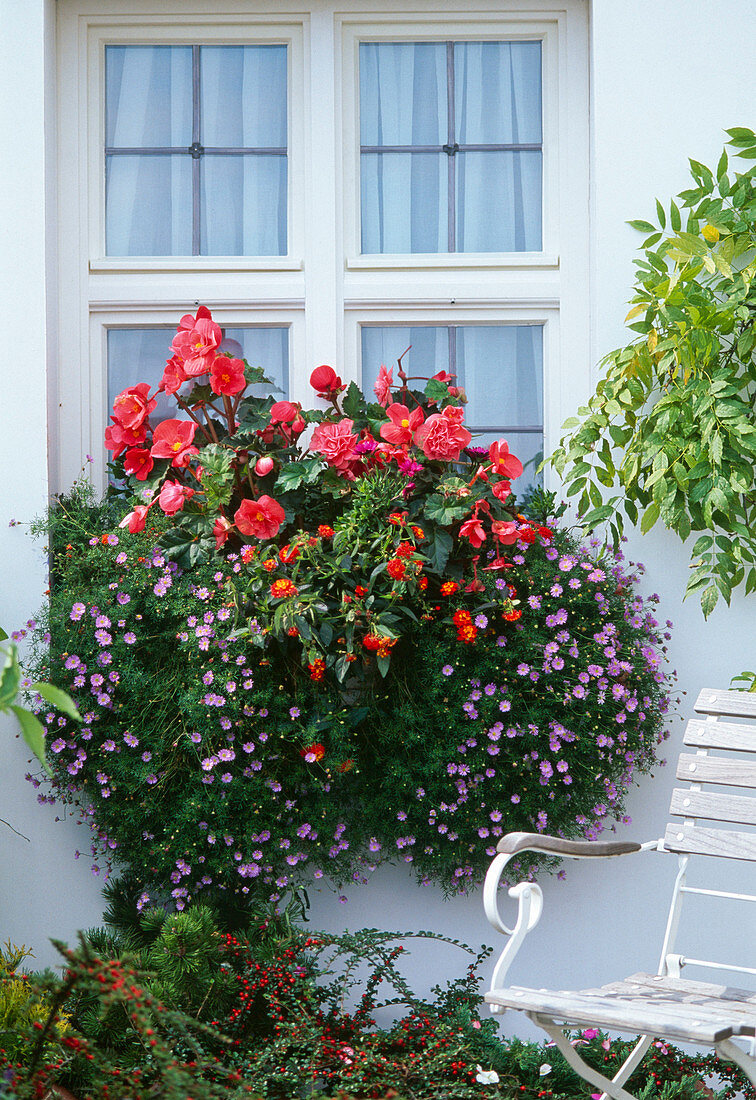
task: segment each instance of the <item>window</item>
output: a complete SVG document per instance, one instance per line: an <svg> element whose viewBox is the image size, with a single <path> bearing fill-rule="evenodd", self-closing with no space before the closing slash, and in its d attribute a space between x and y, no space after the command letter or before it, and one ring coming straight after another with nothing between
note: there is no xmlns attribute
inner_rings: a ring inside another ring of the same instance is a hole
<svg viewBox="0 0 756 1100"><path fill-rule="evenodd" d="M231 46L105 45L105 97L106 253L125 256L218 255L282 255L286 254L287 82L287 50L285 45Z"/></svg>
<svg viewBox="0 0 756 1100"><path fill-rule="evenodd" d="M587 28L584 0L566 0L553 10L547 0L530 0L526 14L495 0L478 0L473 13L462 0L416 0L410 13L399 0L234 0L233 4L186 0L181 18L166 0L98 0L58 0L58 317L60 354L52 388L59 413L51 479L56 488L71 484L86 453L96 456L95 480L104 483L102 437L115 393L138 380L158 382L178 317L205 303L223 329L227 347L263 367L280 392L309 404L313 398L307 379L315 365L328 362L369 391L381 362L389 366L411 345L405 362L418 376L449 370L469 396L466 418L479 446L504 433L531 472L541 452L555 444L562 419L588 389L587 245L588 149Z"/></svg>

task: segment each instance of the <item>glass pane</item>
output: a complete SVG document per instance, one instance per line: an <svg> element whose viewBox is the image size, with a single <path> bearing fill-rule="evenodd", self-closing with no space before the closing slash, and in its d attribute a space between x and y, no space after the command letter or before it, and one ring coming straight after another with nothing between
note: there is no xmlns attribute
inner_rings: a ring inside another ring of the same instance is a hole
<svg viewBox="0 0 756 1100"><path fill-rule="evenodd" d="M107 341L108 367L108 416L112 407L115 396L124 389L142 382L147 382L155 389L159 384L166 361L170 354L170 344L175 331L172 326L148 329L109 329ZM229 357L244 358L253 366L262 366L275 387L274 392L278 399L288 395L289 348L288 327L224 327L224 339L220 347ZM152 418L152 423L177 414L174 399L162 393ZM263 395L271 392L271 386L254 387Z"/></svg>
<svg viewBox="0 0 756 1100"><path fill-rule="evenodd" d="M362 145L440 145L446 143L448 131L446 52L446 43L382 43L360 43L360 129Z"/></svg>
<svg viewBox="0 0 756 1100"><path fill-rule="evenodd" d="M112 155L106 159L106 254L112 256L157 256L192 255L192 159L186 155Z"/></svg>
<svg viewBox="0 0 756 1100"><path fill-rule="evenodd" d="M206 146L220 148L285 148L287 144L287 47L283 45L268 46L203 46L200 50L200 97L201 143Z"/></svg>
<svg viewBox="0 0 756 1100"><path fill-rule="evenodd" d="M285 156L269 155L207 155L200 160L200 202L201 218L200 251L202 255L278 256L287 254L287 160Z"/></svg>
<svg viewBox="0 0 756 1100"><path fill-rule="evenodd" d="M506 252L539 251L542 246L542 155L540 151L461 152L455 157L457 198L456 203L457 229L456 247L458 252Z"/></svg>
<svg viewBox="0 0 756 1100"><path fill-rule="evenodd" d="M188 147L192 141L192 48L184 46L106 46L106 146L122 148Z"/></svg>
<svg viewBox="0 0 756 1100"><path fill-rule="evenodd" d="M448 168L446 154L389 153L385 154L361 154L362 253L435 253L448 251Z"/></svg>
<svg viewBox="0 0 756 1100"><path fill-rule="evenodd" d="M538 325L486 325L482 326L461 326L456 329L457 367L457 383L465 388L468 399L465 418L468 424L497 431L499 425L541 427L543 420L542 353L542 327Z"/></svg>
<svg viewBox="0 0 756 1100"><path fill-rule="evenodd" d="M381 327L363 326L361 330L362 348L362 380L363 390L368 398L372 398L374 385L381 365L393 370L393 376L396 383L395 392L400 384L397 373L397 359L406 352L402 360L403 369L411 380L414 376L423 376L420 380L410 381L410 387L422 389L426 380L441 370L449 370L449 336L447 327L425 326L391 326Z"/></svg>
<svg viewBox="0 0 756 1100"><path fill-rule="evenodd" d="M454 45L455 92L455 140L460 144L512 144L541 142L541 42L461 42Z"/></svg>

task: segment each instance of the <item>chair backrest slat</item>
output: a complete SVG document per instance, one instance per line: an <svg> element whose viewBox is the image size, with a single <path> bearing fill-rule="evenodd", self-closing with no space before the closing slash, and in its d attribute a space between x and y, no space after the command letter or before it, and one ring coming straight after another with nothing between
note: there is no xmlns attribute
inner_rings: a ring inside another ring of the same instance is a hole
<svg viewBox="0 0 756 1100"><path fill-rule="evenodd" d="M728 759L714 758L702 755L682 754L679 758L676 773L677 778L695 784L704 782L751 788L756 787L756 764Z"/></svg>
<svg viewBox="0 0 756 1100"><path fill-rule="evenodd" d="M677 787L673 792L670 808L670 813L675 816L750 825L756 825L756 798L716 793L694 791Z"/></svg>
<svg viewBox="0 0 756 1100"><path fill-rule="evenodd" d="M685 825L673 823L668 825L664 839L665 850L673 852L724 857L756 862L756 833L744 833L727 830Z"/></svg>
<svg viewBox="0 0 756 1100"><path fill-rule="evenodd" d="M692 719L687 724L684 736L684 744L688 746L721 749L743 752L756 753L756 731L755 727L721 722L715 722L697 719Z"/></svg>
<svg viewBox="0 0 756 1100"><path fill-rule="evenodd" d="M697 713L710 714L718 716L752 718L756 718L756 693L720 690L716 689L703 689L699 695L694 708Z"/></svg>

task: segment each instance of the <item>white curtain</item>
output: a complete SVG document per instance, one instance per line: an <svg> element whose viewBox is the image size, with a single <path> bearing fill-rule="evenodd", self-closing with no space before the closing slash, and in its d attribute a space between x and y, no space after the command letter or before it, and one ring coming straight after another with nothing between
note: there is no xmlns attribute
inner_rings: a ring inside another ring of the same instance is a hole
<svg viewBox="0 0 756 1100"><path fill-rule="evenodd" d="M200 52L200 101L201 145L218 147L287 148L287 51L285 46L201 47ZM106 48L106 145L115 148L189 147L192 142L192 49L184 46L127 46ZM106 176L106 230L108 255L191 255L193 206L192 159L186 154L136 154L109 155ZM200 252L211 255L278 255L286 253L287 157L247 155L203 156L200 161Z"/></svg>
<svg viewBox="0 0 756 1100"><path fill-rule="evenodd" d="M449 140L447 48L445 43L362 43L360 47L360 113L362 146L444 144ZM454 45L454 140L459 144L504 144L541 143L541 50L539 42L468 42ZM541 150L460 152L454 157L456 250L470 252L539 250L541 246L542 160ZM448 159L446 153L388 152L361 155L362 243L363 253L408 253L448 251Z"/></svg>
<svg viewBox="0 0 756 1100"><path fill-rule="evenodd" d="M115 396L126 388L147 381L153 389L159 384L166 361L170 354L170 344L175 330L172 326L148 329L133 328L123 329L112 328L108 332L107 348L108 356L108 404L106 415L110 414ZM273 383L276 400L288 396L289 342L289 328L279 327L242 327L225 328L221 351L233 358L244 358L253 366L261 366ZM152 419L156 422L177 413L173 398L161 394ZM262 395L269 393L272 387L261 385L252 391Z"/></svg>

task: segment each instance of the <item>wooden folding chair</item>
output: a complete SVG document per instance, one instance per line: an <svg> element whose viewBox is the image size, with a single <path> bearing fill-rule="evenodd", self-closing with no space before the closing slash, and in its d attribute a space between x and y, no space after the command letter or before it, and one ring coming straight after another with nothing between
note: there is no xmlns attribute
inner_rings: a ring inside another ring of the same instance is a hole
<svg viewBox="0 0 756 1100"><path fill-rule="evenodd" d="M744 868L738 864L726 866L738 873L733 890L709 889L685 885L690 858L701 856L756 862L756 726L719 720L723 718L756 719L756 694L706 689L699 695L694 711L707 717L688 722L683 743L694 751L681 753L675 777L690 784L673 792L670 814L683 820L668 825L664 838L646 843L570 841L538 834L511 833L501 839L483 889L486 915L495 929L510 937L493 973L491 989L484 997L495 1014L510 1008L520 1010L547 1032L570 1065L589 1083L616 1100L634 1100L623 1086L640 1063L655 1036L714 1047L721 1057L736 1063L756 1087L756 992L680 978L682 967L697 966L756 975L756 968L691 958L676 952L676 940L683 903L689 894L756 903L756 894L740 893ZM677 854L679 867L674 885L657 975L639 973L601 988L576 991L551 991L504 985L504 978L527 933L537 925L544 900L538 884L523 881L507 892L520 903L514 928L504 924L497 905L498 885L508 863L523 850L573 858L613 858L645 850ZM562 1028L594 1026L622 1032L641 1032L641 1038L612 1081L584 1063ZM756 919L746 922L745 943L756 949ZM749 1053L732 1040L734 1036L750 1038ZM721 791L735 787L739 793Z"/></svg>

